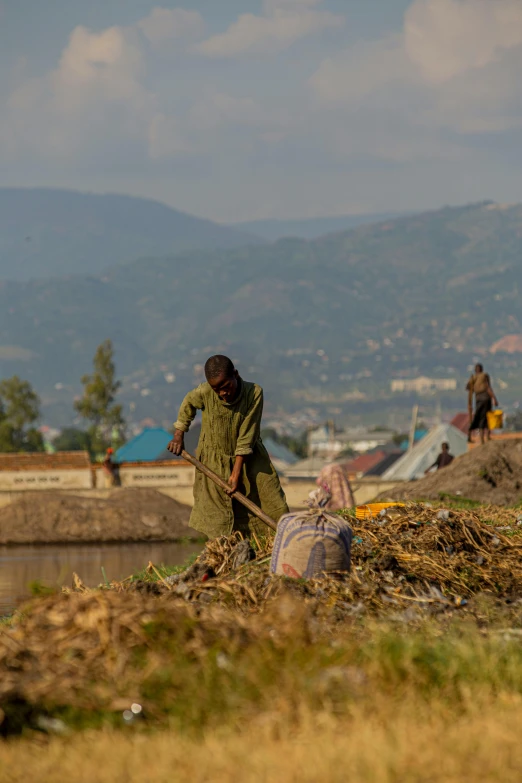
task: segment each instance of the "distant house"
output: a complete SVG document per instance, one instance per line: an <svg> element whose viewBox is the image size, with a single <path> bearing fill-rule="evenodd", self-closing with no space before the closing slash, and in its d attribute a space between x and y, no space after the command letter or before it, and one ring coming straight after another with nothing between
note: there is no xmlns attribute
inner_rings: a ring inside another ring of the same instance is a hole
<svg viewBox="0 0 522 783"><path fill-rule="evenodd" d="M346 440L343 432L335 428L333 421L310 431L308 435L308 451L311 456L333 460L346 448Z"/></svg>
<svg viewBox="0 0 522 783"><path fill-rule="evenodd" d="M370 430L360 427L345 430L335 429L332 422L310 432L308 438L308 444L309 454L329 460L334 460L344 451L348 449L358 453L364 453L385 445L390 441L390 432Z"/></svg>
<svg viewBox="0 0 522 783"><path fill-rule="evenodd" d="M390 481L409 481L422 478L425 472L435 461L441 450L442 442L448 442L450 449L450 453L455 457L461 456L467 452L468 448L467 436L458 429L450 424L440 424L434 428L410 450L394 463L382 476L383 480Z"/></svg>
<svg viewBox="0 0 522 783"><path fill-rule="evenodd" d="M384 472L390 468L403 454L404 452L396 449L392 451L378 450L360 455L353 460L343 464L343 466L351 480L358 479L371 476L376 477L382 476Z"/></svg>
<svg viewBox="0 0 522 783"><path fill-rule="evenodd" d="M116 451L115 462L119 463L132 462L148 462L180 459L167 450L167 446L173 437L173 433L161 428L146 428ZM194 452L199 438L200 426L196 425L185 435L185 447L188 452Z"/></svg>
<svg viewBox="0 0 522 783"><path fill-rule="evenodd" d="M428 430L416 430L414 436L414 444L420 441L428 434ZM399 444L399 449L404 452L409 448L409 441L410 440L406 439Z"/></svg>
<svg viewBox="0 0 522 783"><path fill-rule="evenodd" d="M391 389L392 393L403 392L414 392L420 394L429 393L435 391L453 391L457 389L457 382L456 378L443 379L437 378L431 378L423 376L415 379L397 379L391 381Z"/></svg>
<svg viewBox="0 0 522 783"><path fill-rule="evenodd" d="M318 456L312 456L297 462L286 469L285 474L286 478L290 480L315 480L318 476L323 467L331 461Z"/></svg>
<svg viewBox="0 0 522 783"><path fill-rule="evenodd" d="M267 438L263 438L263 443L277 472L281 474L286 475L288 468L289 468L297 463L299 458L291 451L283 445L278 443L268 436Z"/></svg>
<svg viewBox="0 0 522 783"><path fill-rule="evenodd" d="M384 451L377 450L373 452L360 455L354 459L344 464L343 466L350 479L360 478L366 474L369 470L380 463L385 458L386 454Z"/></svg>
<svg viewBox="0 0 522 783"><path fill-rule="evenodd" d="M470 419L469 413L463 412L455 415L451 421L451 425L458 429L467 435L469 431Z"/></svg>

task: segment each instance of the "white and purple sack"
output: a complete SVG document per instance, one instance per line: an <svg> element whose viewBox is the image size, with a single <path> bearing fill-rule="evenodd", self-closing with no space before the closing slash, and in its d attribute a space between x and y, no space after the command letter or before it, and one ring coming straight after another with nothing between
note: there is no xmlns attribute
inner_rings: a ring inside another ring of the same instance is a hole
<svg viewBox="0 0 522 783"><path fill-rule="evenodd" d="M352 531L348 523L339 516L326 512L319 508L314 508L308 511L283 515L278 524L270 566L271 573L296 578L310 578L319 577L322 573L346 572L350 570Z"/></svg>

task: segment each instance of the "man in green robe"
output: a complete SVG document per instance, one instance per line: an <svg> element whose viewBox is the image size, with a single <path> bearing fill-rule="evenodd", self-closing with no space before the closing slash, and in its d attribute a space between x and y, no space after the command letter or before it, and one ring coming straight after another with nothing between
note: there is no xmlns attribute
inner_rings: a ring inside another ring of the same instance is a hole
<svg viewBox="0 0 522 783"><path fill-rule="evenodd" d="M263 402L263 392L261 386L242 380L229 357L218 355L210 358L205 365L206 382L187 394L180 407L178 418L174 425L175 435L168 447L172 453L179 455L184 448L184 435L188 430L198 410L202 410L202 424L196 457L227 482L230 488L225 492L203 474L196 471L194 490L194 505L190 519L191 527L211 538L230 534L237 529L247 536L253 531L266 533L266 526L230 496L238 489L277 522L282 515L288 512L286 501L278 476L260 437Z"/></svg>

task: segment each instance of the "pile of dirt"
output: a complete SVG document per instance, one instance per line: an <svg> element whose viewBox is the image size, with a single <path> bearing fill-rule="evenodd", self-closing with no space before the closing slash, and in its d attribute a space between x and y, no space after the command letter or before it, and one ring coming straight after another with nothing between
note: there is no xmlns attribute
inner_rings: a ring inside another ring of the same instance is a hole
<svg viewBox="0 0 522 783"><path fill-rule="evenodd" d="M0 508L0 544L114 542L155 541L172 541L197 534L188 525L191 508L151 489L115 489L107 499L103 499L50 491L40 492L28 492L8 506Z"/></svg>
<svg viewBox="0 0 522 783"><path fill-rule="evenodd" d="M522 443L515 441L493 441L482 446L478 446L456 460L449 466L420 480L400 485L384 494L382 499L409 500L423 500L440 499L442 495L460 496L482 502L498 505L513 505L522 500Z"/></svg>

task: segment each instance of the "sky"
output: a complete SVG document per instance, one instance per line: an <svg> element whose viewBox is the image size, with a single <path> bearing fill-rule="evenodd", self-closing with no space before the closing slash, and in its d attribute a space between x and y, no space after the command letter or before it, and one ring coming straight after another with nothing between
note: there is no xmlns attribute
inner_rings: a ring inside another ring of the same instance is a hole
<svg viewBox="0 0 522 783"><path fill-rule="evenodd" d="M4 186L48 186L95 192L118 192L158 199L180 210L224 222L274 218L301 218L360 213L427 209L488 199L506 203L522 201L522 0L173 0L0 0L0 183Z"/></svg>

